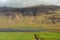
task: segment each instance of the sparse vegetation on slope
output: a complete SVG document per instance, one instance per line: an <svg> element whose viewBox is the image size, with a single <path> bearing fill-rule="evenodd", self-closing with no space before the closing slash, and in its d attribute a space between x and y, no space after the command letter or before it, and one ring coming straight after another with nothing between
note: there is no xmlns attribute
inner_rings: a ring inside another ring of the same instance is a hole
<svg viewBox="0 0 60 40"><path fill-rule="evenodd" d="M59 26L60 22L60 15L59 17L60 13L59 10L60 12L60 7L58 6L51 6L53 5L49 6L41 5L40 6L34 7L20 8L13 8L7 7L9 8L5 7L0 8L1 9L0 12L0 28L40 28L53 29L60 29L60 24Z"/></svg>

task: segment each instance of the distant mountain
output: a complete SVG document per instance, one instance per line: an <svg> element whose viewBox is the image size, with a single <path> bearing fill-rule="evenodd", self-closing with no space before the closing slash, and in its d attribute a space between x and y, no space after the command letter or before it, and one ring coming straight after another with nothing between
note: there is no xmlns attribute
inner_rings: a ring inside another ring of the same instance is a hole
<svg viewBox="0 0 60 40"><path fill-rule="evenodd" d="M0 13L9 12L19 12L23 15L31 15L35 16L42 13L49 14L56 13L53 11L58 10L60 9L60 6L52 5L37 5L39 6L34 6L22 8L18 8L8 7L0 7Z"/></svg>

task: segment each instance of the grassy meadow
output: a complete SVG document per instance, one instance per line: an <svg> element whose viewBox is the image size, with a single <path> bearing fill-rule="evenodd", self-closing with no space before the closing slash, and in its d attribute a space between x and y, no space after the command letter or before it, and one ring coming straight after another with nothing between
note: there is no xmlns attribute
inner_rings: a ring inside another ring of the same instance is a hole
<svg viewBox="0 0 60 40"><path fill-rule="evenodd" d="M36 40L34 36L34 34L36 34L40 37L38 38L43 38L40 40L60 40L60 33L47 32L0 32L0 40Z"/></svg>

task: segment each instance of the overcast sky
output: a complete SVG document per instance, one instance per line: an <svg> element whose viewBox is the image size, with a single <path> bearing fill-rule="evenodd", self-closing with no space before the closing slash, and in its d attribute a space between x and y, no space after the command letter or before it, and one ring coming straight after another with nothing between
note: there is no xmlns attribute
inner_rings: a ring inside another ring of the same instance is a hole
<svg viewBox="0 0 60 40"><path fill-rule="evenodd" d="M47 5L59 5L60 7L60 0L0 0L0 6L4 6L15 7L26 7L36 5L42 5L40 4Z"/></svg>

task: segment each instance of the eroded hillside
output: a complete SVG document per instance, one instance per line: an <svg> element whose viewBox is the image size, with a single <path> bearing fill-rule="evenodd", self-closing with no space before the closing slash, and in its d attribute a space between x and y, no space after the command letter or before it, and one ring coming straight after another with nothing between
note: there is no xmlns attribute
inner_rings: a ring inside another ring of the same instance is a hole
<svg viewBox="0 0 60 40"><path fill-rule="evenodd" d="M30 7L22 8L18 8L4 7L0 7L0 24L1 28L14 28L14 27L17 28L42 28L55 29L60 29L60 6L55 6L51 5L49 6L43 5L39 5L41 6ZM4 27L4 26L5 26L6 27Z"/></svg>

